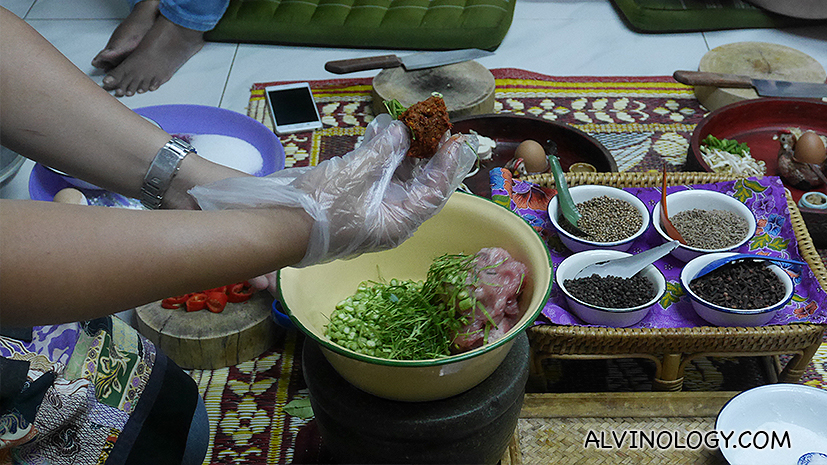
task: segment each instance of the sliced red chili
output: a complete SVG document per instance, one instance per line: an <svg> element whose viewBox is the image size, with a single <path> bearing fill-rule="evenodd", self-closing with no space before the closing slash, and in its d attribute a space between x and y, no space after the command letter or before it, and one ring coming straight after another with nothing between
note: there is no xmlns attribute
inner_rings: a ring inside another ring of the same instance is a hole
<svg viewBox="0 0 827 465"><path fill-rule="evenodd" d="M187 299L186 304L186 308L188 312L198 311L204 309L206 305L207 299L207 294L203 293L194 293Z"/></svg>
<svg viewBox="0 0 827 465"><path fill-rule="evenodd" d="M254 293L254 290L251 286L248 281L245 281L228 286L228 298L229 302L237 303L246 301L250 299Z"/></svg>
<svg viewBox="0 0 827 465"><path fill-rule="evenodd" d="M203 291L204 293L208 294L212 292L217 292L226 293L228 289L229 286L224 285L226 286L221 286L216 288L210 289Z"/></svg>
<svg viewBox="0 0 827 465"><path fill-rule="evenodd" d="M223 311L228 301L228 296L223 292L209 292L205 295L207 296L206 303L206 308L210 311L214 313L219 313Z"/></svg>
<svg viewBox="0 0 827 465"><path fill-rule="evenodd" d="M188 298L189 298L190 294L185 294L183 295L166 298L161 301L162 308L171 309L175 309L183 307Z"/></svg>

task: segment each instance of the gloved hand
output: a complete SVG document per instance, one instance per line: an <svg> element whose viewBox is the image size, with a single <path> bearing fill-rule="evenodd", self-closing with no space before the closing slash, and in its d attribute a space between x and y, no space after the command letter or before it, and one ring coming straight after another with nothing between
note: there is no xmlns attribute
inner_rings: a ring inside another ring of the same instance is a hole
<svg viewBox="0 0 827 465"><path fill-rule="evenodd" d="M398 246L413 234L420 224L438 212L470 171L476 160L477 141L475 136L463 135L445 136L436 154L429 160L416 160L405 156L410 144L410 132L403 123L383 113L369 124L363 141L357 148L343 156L326 160L315 167L286 169L265 177L230 178L204 186L197 186L189 191L203 209L258 208L277 205L303 208L314 221L306 254L296 268L345 258L351 258L363 253L384 250Z"/></svg>

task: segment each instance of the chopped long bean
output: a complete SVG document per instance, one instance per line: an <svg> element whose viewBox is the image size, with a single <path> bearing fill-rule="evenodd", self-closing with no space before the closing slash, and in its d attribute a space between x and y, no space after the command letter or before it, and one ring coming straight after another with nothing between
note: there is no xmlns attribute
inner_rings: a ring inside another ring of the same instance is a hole
<svg viewBox="0 0 827 465"><path fill-rule="evenodd" d="M363 354L382 358L402 360L415 360L439 358L451 355L451 346L460 329L469 322L467 310L481 306L468 291L468 285L478 279L473 273L475 255L458 254L438 256L430 267L425 281L400 280L392 279L388 282L368 281L362 282L355 293L338 303L325 329L327 335L334 343Z"/></svg>

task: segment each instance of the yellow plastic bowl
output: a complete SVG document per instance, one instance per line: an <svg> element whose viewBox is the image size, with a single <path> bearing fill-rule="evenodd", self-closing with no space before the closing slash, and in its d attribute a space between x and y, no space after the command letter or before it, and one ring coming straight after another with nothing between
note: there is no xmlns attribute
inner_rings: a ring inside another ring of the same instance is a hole
<svg viewBox="0 0 827 465"><path fill-rule="evenodd" d="M535 230L513 212L484 198L459 192L453 194L440 212L422 224L411 238L395 249L363 255L351 260L341 260L300 269L286 268L278 273L280 300L293 323L308 336L319 343L326 358L342 377L358 388L377 396L398 401L428 401L446 398L463 392L475 386L491 374L501 363L511 348L515 336L532 324L546 302L551 288L552 274L548 249ZM324 328L337 303L356 292L357 287L361 281L392 278L423 280L433 259L448 252L473 254L485 247L501 247L528 267L529 273L524 290L518 303L524 313L518 323L500 339L477 349L445 358L428 360L389 360L360 354L333 343L324 334Z"/></svg>

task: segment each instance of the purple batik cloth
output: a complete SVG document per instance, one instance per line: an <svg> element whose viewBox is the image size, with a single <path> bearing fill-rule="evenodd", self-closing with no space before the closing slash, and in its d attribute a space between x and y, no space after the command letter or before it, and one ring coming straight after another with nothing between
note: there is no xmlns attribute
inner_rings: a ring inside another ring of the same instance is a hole
<svg viewBox="0 0 827 465"><path fill-rule="evenodd" d="M757 223L756 234L748 243L736 251L802 260L791 222L783 184L777 176L768 176L697 185L668 187L669 193L687 189L705 189L718 191L739 199L754 212ZM555 269L571 252L561 244L548 218L547 209L548 200L557 192L519 179L513 179L509 171L497 168L490 172L492 199L516 212L539 231L549 247L552 263ZM706 321L697 316L679 281L679 275L684 263L670 255L654 263L667 280L667 293L642 321L631 327L636 328L672 328L710 326ZM793 266L786 269L794 279L795 291L792 300L767 324L774 325L793 323L827 323L827 296L809 266ZM551 323L565 325L588 325L567 310L564 298L555 282L539 323ZM628 252L634 254L662 244L662 240L651 225L644 235L633 243ZM651 212L661 197L661 188L623 188L644 201Z"/></svg>

